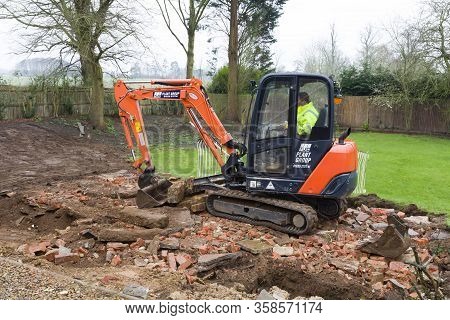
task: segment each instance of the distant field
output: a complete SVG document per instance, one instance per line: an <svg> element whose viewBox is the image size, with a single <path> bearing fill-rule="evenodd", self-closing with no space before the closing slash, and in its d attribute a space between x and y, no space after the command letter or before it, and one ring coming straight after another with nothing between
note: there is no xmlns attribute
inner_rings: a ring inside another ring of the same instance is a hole
<svg viewBox="0 0 450 320"><path fill-rule="evenodd" d="M352 133L350 138L356 141L359 149L369 153L369 159L367 165L366 187L367 193L375 193L380 197L404 204L413 203L424 209L434 212L446 212L450 217L450 139L412 135L373 133ZM188 176L195 176L197 165L197 150L191 147L181 148L176 148L167 144L151 147L158 172L169 172L175 175Z"/></svg>
<svg viewBox="0 0 450 320"><path fill-rule="evenodd" d="M376 133L353 133L350 137L357 142L359 150L370 153L367 165L366 188L368 193L375 193L382 198L393 200L397 202L406 204L413 203L424 209L434 212L446 212L450 217L450 139L425 136Z"/></svg>

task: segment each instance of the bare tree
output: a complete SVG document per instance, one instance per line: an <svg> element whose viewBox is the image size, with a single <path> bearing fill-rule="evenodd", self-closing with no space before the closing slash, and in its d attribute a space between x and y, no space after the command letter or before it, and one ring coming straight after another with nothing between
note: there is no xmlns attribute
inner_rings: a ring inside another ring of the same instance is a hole
<svg viewBox="0 0 450 320"><path fill-rule="evenodd" d="M424 16L420 20L421 22L419 26L420 38L420 44L426 56L431 59L446 70L447 73L450 73L450 1L440 0L429 0L426 4L424 12L425 12Z"/></svg>
<svg viewBox="0 0 450 320"><path fill-rule="evenodd" d="M297 67L296 66L297 71L301 71L325 74L338 76L343 68L347 64L347 60L342 53L338 46L338 41L334 23L330 28L330 36L329 41L318 42L305 49L301 59L296 61Z"/></svg>
<svg viewBox="0 0 450 320"><path fill-rule="evenodd" d="M421 74L424 67L424 63L423 54L419 46L420 42L418 31L414 24L400 21L390 27L388 30L391 40L391 46L393 54L393 63L392 68L400 84L403 95L408 99L413 96L414 84L414 80Z"/></svg>
<svg viewBox="0 0 450 320"><path fill-rule="evenodd" d="M211 0L189 0L189 6L186 8L186 1L180 0L156 0L165 23L170 32L186 53L187 58L186 67L186 77L190 79L193 75L194 61L194 55L195 35L200 26L200 22L204 17L205 10ZM178 22L185 28L187 35L187 44L177 32L175 27L172 22L172 17L174 14Z"/></svg>
<svg viewBox="0 0 450 320"><path fill-rule="evenodd" d="M360 36L360 42L362 47L360 51L361 59L361 64L366 67L371 67L374 63L375 56L377 48L377 35L372 25L367 25L364 29Z"/></svg>
<svg viewBox="0 0 450 320"><path fill-rule="evenodd" d="M111 61L118 63L130 55L130 44L126 40L132 37L138 40L139 21L135 16L133 1L127 0L0 0L0 19L7 19L16 21L20 26L25 26L21 30L21 35L25 51L33 53L59 54L61 58L69 58L73 62L79 61L83 83L91 88L91 97L90 120L94 128L103 128L104 94L102 61Z"/></svg>

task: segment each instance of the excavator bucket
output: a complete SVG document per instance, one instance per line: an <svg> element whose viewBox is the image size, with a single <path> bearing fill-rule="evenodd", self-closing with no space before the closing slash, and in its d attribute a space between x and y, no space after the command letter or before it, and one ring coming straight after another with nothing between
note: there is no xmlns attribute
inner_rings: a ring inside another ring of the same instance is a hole
<svg viewBox="0 0 450 320"><path fill-rule="evenodd" d="M151 178L143 176L145 177L139 178L139 187L141 188L138 192L136 198L136 205L140 208L150 208L160 206L167 202L168 198L168 190L173 184L167 179L156 176L151 176Z"/></svg>
<svg viewBox="0 0 450 320"><path fill-rule="evenodd" d="M376 240L370 240L361 244L359 247L360 250L367 253L379 255L392 259L396 258L405 252L409 248L410 244L410 240L407 234L407 229L408 229L401 219L397 215L393 214L393 215L388 216L388 221L389 225L384 231L382 235Z"/></svg>

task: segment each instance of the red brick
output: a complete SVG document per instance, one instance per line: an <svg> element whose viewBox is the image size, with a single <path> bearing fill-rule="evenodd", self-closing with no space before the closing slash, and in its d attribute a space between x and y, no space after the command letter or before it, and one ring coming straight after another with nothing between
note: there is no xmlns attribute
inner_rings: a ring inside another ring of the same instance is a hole
<svg viewBox="0 0 450 320"><path fill-rule="evenodd" d="M183 271L190 267L192 265L192 261L188 260L187 261L180 265L178 269L178 271Z"/></svg>
<svg viewBox="0 0 450 320"><path fill-rule="evenodd" d="M428 244L429 240L426 238L413 238L414 241L420 246L426 246Z"/></svg>
<svg viewBox="0 0 450 320"><path fill-rule="evenodd" d="M192 275L186 274L185 274L187 282L189 282L187 283L192 285L195 281L196 281L197 277Z"/></svg>
<svg viewBox="0 0 450 320"><path fill-rule="evenodd" d="M175 256L176 262L179 264L177 265L182 265L184 263L188 261L188 259L183 255L177 255Z"/></svg>
<svg viewBox="0 0 450 320"><path fill-rule="evenodd" d="M110 281L115 281L120 279L114 276L109 275L105 275L100 281L101 283L105 285L109 284Z"/></svg>
<svg viewBox="0 0 450 320"><path fill-rule="evenodd" d="M383 261L379 261L371 259L370 259L366 261L367 264L375 270L378 271L383 271L387 269L388 268L388 264L387 263Z"/></svg>
<svg viewBox="0 0 450 320"><path fill-rule="evenodd" d="M58 249L54 249L49 251L45 254L44 258L49 261L52 262L56 261L55 260L55 256L59 254L59 250Z"/></svg>
<svg viewBox="0 0 450 320"><path fill-rule="evenodd" d="M50 242L48 241L42 241L44 242L36 243L32 243L28 245L28 252L31 254L37 255L41 255L45 253L47 251L47 247L50 246Z"/></svg>
<svg viewBox="0 0 450 320"><path fill-rule="evenodd" d="M404 212L400 211L399 212L398 210L397 215L399 218L404 218L406 215Z"/></svg>
<svg viewBox="0 0 450 320"><path fill-rule="evenodd" d="M88 251L87 249L82 247L78 247L76 250L77 252L82 254L86 255L89 253L89 249Z"/></svg>
<svg viewBox="0 0 450 320"><path fill-rule="evenodd" d="M391 261L389 265L389 269L395 272L402 273L408 272L409 271L406 264L402 262L398 261Z"/></svg>
<svg viewBox="0 0 450 320"><path fill-rule="evenodd" d="M140 238L138 238L137 241L131 244L130 243L130 247L132 250L136 250L140 248L141 247L145 246L145 240L144 240Z"/></svg>
<svg viewBox="0 0 450 320"><path fill-rule="evenodd" d="M64 247L66 243L63 239L58 239L55 241L55 245L58 247Z"/></svg>
<svg viewBox="0 0 450 320"><path fill-rule="evenodd" d="M206 243L205 245L199 246L198 249L200 253L200 254L204 255L202 254L208 254L211 250L210 245L209 247Z"/></svg>
<svg viewBox="0 0 450 320"><path fill-rule="evenodd" d="M168 257L169 269L172 271L176 271L177 269L176 265L176 261L174 253L168 253Z"/></svg>
<svg viewBox="0 0 450 320"><path fill-rule="evenodd" d="M125 249L129 247L128 244L126 244L118 242L108 242L106 247L108 248L106 249L112 249L118 251L124 250Z"/></svg>
<svg viewBox="0 0 450 320"><path fill-rule="evenodd" d="M121 264L122 260L119 255L116 255L112 258L111 265L115 266L119 266L117 265Z"/></svg>

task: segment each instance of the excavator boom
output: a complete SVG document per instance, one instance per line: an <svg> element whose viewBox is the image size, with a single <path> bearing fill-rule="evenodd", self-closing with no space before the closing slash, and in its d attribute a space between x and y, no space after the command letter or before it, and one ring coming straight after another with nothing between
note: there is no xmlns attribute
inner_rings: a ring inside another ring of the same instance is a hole
<svg viewBox="0 0 450 320"><path fill-rule="evenodd" d="M191 122L197 130L201 138L213 154L218 164L222 167L224 162L217 147L223 147L225 151L229 154L236 152L232 136L226 130L209 103L209 99L203 87L200 79L193 78L191 79L163 80L153 80L145 82L127 82L120 80L114 86L115 96L119 109L119 113L127 142L128 146L131 150L134 161L134 167L144 169L143 166L148 169L153 171L155 166L152 161L145 130L142 112L139 102L141 100L172 100L181 102ZM136 156L135 149L137 144L140 154ZM201 119L207 124L208 128L203 127ZM131 86L137 86L137 88L131 88Z"/></svg>

